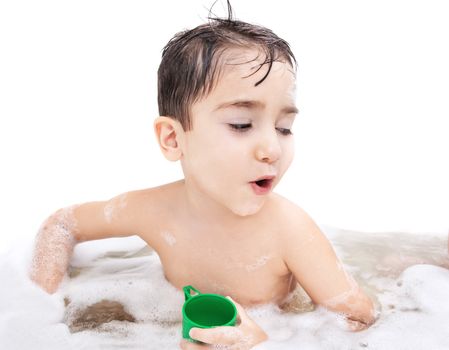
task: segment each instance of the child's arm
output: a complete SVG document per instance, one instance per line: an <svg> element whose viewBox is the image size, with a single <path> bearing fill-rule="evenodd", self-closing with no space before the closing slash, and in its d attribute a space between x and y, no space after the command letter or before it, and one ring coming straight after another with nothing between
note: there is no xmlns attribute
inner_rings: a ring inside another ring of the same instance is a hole
<svg viewBox="0 0 449 350"><path fill-rule="evenodd" d="M285 261L297 280L311 298L315 304L321 305L332 311L344 314L353 330L361 330L375 322L373 302L361 289L353 278L344 270L343 266L337 257L330 243L310 217L301 210L296 213L294 221L296 221L295 230L291 229L284 241Z"/></svg>
<svg viewBox="0 0 449 350"><path fill-rule="evenodd" d="M84 241L113 237L123 237L138 234L138 221L133 209L131 194L125 194L104 202L91 202L59 210L49 217L42 225L36 237L35 247L31 265L30 278L49 293L55 292L66 273L75 244Z"/></svg>

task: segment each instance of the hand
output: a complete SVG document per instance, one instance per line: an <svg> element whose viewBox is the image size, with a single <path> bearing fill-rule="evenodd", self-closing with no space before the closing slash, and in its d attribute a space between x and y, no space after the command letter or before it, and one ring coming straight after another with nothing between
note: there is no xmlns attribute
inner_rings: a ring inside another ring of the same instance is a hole
<svg viewBox="0 0 449 350"><path fill-rule="evenodd" d="M268 338L266 334L247 314L243 307L229 297L226 297L234 303L237 309L240 320L240 324L237 326L224 326L207 329L193 328L190 331L191 338L205 343L203 344L193 343L183 339L180 345L183 350L223 349L236 350L245 350L250 349L257 344L263 342Z"/></svg>

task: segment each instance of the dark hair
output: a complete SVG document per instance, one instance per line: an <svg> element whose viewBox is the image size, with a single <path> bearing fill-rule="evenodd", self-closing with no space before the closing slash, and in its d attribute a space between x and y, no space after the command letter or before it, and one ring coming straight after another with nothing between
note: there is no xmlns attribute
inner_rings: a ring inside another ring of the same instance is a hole
<svg viewBox="0 0 449 350"><path fill-rule="evenodd" d="M230 48L240 48L257 47L265 53L265 59L254 73L261 69L264 64L268 64L268 69L264 77L255 84L256 86L263 82L270 72L273 62L283 58L296 70L296 60L287 42L279 37L267 28L233 19L232 9L228 0L228 19L208 16L209 22L192 29L177 33L165 46L162 53L162 59L158 71L158 98L159 114L173 118L179 121L185 131L190 130L192 126L189 110L193 103L206 95L212 90L216 83L223 65L220 59L225 51Z"/></svg>

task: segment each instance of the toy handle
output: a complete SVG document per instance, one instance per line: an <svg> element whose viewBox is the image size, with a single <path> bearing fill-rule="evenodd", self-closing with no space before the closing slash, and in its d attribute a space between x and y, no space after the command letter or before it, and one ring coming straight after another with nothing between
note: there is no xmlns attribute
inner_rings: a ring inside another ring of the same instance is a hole
<svg viewBox="0 0 449 350"><path fill-rule="evenodd" d="M201 294L199 291L192 286L188 285L190 286L187 286L183 287L184 294L185 298L185 302L186 301L195 296ZM196 293L193 295L191 295L192 290L194 292Z"/></svg>

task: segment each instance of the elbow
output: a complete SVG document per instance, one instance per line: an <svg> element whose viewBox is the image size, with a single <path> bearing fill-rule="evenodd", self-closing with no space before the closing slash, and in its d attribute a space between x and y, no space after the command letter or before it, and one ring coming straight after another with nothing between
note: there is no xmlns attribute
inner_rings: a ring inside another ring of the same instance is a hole
<svg viewBox="0 0 449 350"><path fill-rule="evenodd" d="M57 290L65 274L54 272L56 273L51 274L39 272L35 270L31 270L29 276L31 281L39 287L49 294L54 294Z"/></svg>
<svg viewBox="0 0 449 350"><path fill-rule="evenodd" d="M38 232L38 239L45 240L55 239L58 241L64 240L69 243L73 245L78 241L77 232L77 222L73 212L75 206L60 209L54 213L44 221Z"/></svg>
<svg viewBox="0 0 449 350"><path fill-rule="evenodd" d="M30 269L29 273L30 279L47 292L51 294L56 291L67 270L69 263L76 241L73 232L76 227L76 221L74 221L71 208L59 210L45 221L39 230L36 239L32 256Z"/></svg>
<svg viewBox="0 0 449 350"><path fill-rule="evenodd" d="M338 301L338 303L333 302L331 303L327 302L324 306L328 309L337 313L344 317L348 326L350 331L360 331L365 329L372 325L376 320L376 313L373 301L359 289L356 294L349 295L345 295L343 299Z"/></svg>
<svg viewBox="0 0 449 350"><path fill-rule="evenodd" d="M377 318L376 315L376 311L373 303L371 299L365 296L358 304L356 308L352 309L351 311L346 314L346 318L351 331L361 331L368 328L373 324L374 324Z"/></svg>

